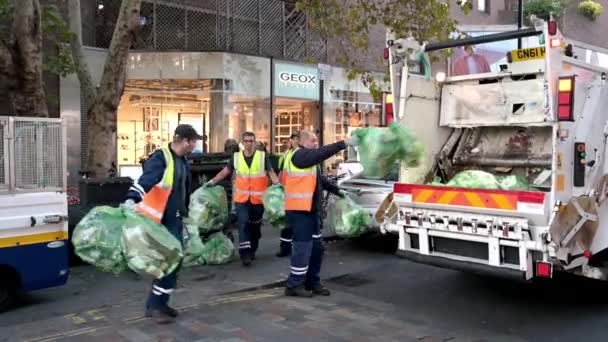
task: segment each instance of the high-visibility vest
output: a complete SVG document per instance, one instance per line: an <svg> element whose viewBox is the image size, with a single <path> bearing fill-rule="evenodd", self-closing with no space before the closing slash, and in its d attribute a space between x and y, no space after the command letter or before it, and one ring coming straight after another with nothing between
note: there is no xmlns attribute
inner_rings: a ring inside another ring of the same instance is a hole
<svg viewBox="0 0 608 342"><path fill-rule="evenodd" d="M291 156L294 152L294 150L293 149L289 149L285 154L280 157L278 165L280 173L279 177L280 181L280 183L284 185L285 183L286 172L284 172L285 160L288 156L291 157Z"/></svg>
<svg viewBox="0 0 608 342"><path fill-rule="evenodd" d="M285 181L284 185L285 189L285 210L305 211L310 212L312 208L314 193L316 188L317 176L317 165L308 168L302 169L295 167L292 162L292 158L297 149L285 157L285 165L283 171L285 174Z"/></svg>
<svg viewBox="0 0 608 342"><path fill-rule="evenodd" d="M153 186L151 190L144 195L142 201L137 204L135 208L136 212L142 215L150 218L156 222L160 223L166 208L174 183L174 171L175 169L173 156L171 152L168 148L161 148L166 164L166 166L163 177L159 183Z"/></svg>
<svg viewBox="0 0 608 342"><path fill-rule="evenodd" d="M268 186L268 180L265 167L265 152L256 150L253 156L251 166L248 166L245 160L244 152L238 152L233 154L234 168L236 172L233 190L234 203L247 203L248 201L254 204L262 204L262 197Z"/></svg>

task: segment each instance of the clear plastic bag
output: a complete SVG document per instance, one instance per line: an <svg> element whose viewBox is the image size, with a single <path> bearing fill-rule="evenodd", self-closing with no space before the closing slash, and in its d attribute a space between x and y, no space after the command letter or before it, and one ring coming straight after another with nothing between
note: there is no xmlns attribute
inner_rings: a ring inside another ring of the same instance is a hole
<svg viewBox="0 0 608 342"><path fill-rule="evenodd" d="M95 266L103 271L110 272L117 274L127 270L127 262L121 250L121 239L123 226L127 218L121 208L114 208L107 206L99 206L94 208L78 223L73 232L71 240L76 254L84 261Z"/></svg>
<svg viewBox="0 0 608 342"><path fill-rule="evenodd" d="M522 191L526 191L530 190L530 185L528 181L525 177L518 175L510 175L500 178L499 179L499 185L502 190Z"/></svg>
<svg viewBox="0 0 608 342"><path fill-rule="evenodd" d="M423 147L419 140L408 129L397 123L393 123L388 128L372 127L357 129L354 134L358 137L358 150L361 163L363 167L363 175L372 178L381 178L386 176L391 170L397 161L401 161L405 166L414 167L419 164L423 156Z"/></svg>
<svg viewBox="0 0 608 342"><path fill-rule="evenodd" d="M182 243L175 238L165 227L144 216L128 210L123 211L127 216L122 235L122 248L129 267L137 273L151 275L157 278L161 278L173 272L179 265L183 256Z"/></svg>
<svg viewBox="0 0 608 342"><path fill-rule="evenodd" d="M328 221L334 227L336 235L343 237L356 237L361 235L367 231L372 223L371 215L363 208L358 205L349 197L335 199L334 203L330 207L328 214Z"/></svg>
<svg viewBox="0 0 608 342"><path fill-rule="evenodd" d="M184 252L184 257L182 263L184 267L189 267L203 265L206 263L203 257L204 248L199 232L198 227L190 225L187 225L184 234L187 234L187 239L185 239Z"/></svg>
<svg viewBox="0 0 608 342"><path fill-rule="evenodd" d="M265 193L263 197L264 213L265 219L274 227L278 229L285 227L286 223L286 215L284 207L285 201L285 197L284 188L282 184L277 184L269 187Z"/></svg>
<svg viewBox="0 0 608 342"><path fill-rule="evenodd" d="M201 233L211 232L210 231L222 229L228 221L229 215L227 197L224 187L215 185L216 186L203 186L193 192L190 198L189 211L189 223L198 227Z"/></svg>
<svg viewBox="0 0 608 342"><path fill-rule="evenodd" d="M215 265L225 264L230 262L233 258L235 250L234 244L232 242L223 232L218 232L211 235L207 240L203 242L203 247L204 245L202 256L206 264Z"/></svg>
<svg viewBox="0 0 608 342"><path fill-rule="evenodd" d="M457 187L477 189L500 189L498 180L495 176L487 172L479 170L468 170L457 173L454 177L453 176L450 180L446 185L448 186Z"/></svg>

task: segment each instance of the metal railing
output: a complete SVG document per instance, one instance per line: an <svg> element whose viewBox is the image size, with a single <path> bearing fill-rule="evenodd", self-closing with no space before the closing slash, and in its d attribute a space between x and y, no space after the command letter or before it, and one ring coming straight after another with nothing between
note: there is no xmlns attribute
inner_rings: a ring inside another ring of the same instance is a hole
<svg viewBox="0 0 608 342"><path fill-rule="evenodd" d="M6 190L23 192L44 191L65 191L67 176L65 129L60 119L26 118L6 117L8 118L0 118L0 153L3 157L0 166L0 190Z"/></svg>
<svg viewBox="0 0 608 342"><path fill-rule="evenodd" d="M319 63L327 62L326 40L321 33L311 29L305 14L296 10L294 4L277 0L148 0L142 2L140 28L131 49L142 51L224 51L299 61L311 59ZM103 48L109 48L122 0L96 0L96 8L83 10L83 41L85 45Z"/></svg>
<svg viewBox="0 0 608 342"><path fill-rule="evenodd" d="M578 59L584 62L606 69L608 69L608 49L596 46L564 37L566 43L572 44L574 56Z"/></svg>

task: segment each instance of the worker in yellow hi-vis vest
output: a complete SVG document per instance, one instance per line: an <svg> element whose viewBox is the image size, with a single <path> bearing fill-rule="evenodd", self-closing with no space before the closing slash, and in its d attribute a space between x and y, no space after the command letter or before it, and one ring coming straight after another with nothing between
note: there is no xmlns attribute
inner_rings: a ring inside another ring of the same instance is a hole
<svg viewBox="0 0 608 342"><path fill-rule="evenodd" d="M146 216L166 227L172 235L182 242L183 227L182 218L188 216L188 195L191 182L190 168L186 156L192 152L201 138L193 127L189 125L181 124L176 129L172 143L154 152L144 165L142 174L129 190L126 197L125 207L136 210L140 214ZM176 285L178 269L160 279L154 280L146 306L146 316L155 318L158 324L168 323L178 316L178 312L167 304Z"/></svg>
<svg viewBox="0 0 608 342"><path fill-rule="evenodd" d="M227 166L206 184L214 185L226 178L234 172L233 197L237 213L239 229L239 252L243 266L250 266L255 258L261 236L262 219L264 211L262 197L268 186L268 176L274 184L278 184L279 180L271 165L265 152L255 149L255 134L251 132L245 132L242 137L243 151L234 153Z"/></svg>

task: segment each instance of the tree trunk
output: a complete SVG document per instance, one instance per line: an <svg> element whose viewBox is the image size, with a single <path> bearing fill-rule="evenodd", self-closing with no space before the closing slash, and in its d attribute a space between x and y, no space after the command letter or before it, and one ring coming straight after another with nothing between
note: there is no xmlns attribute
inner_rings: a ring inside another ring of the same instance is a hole
<svg viewBox="0 0 608 342"><path fill-rule="evenodd" d="M76 66L81 89L85 96L88 107L87 115L88 119L87 164L86 169L92 177L106 177L115 160L116 148L116 134L117 111L120 100L123 93L126 76L126 68L129 50L140 21L141 0L123 0L111 43L105 63L103 72L98 88L93 85L92 78L84 56L81 37L79 35L71 44L72 56ZM63 13L69 13L69 21L74 25L80 25L78 0L64 0L65 9Z"/></svg>
<svg viewBox="0 0 608 342"><path fill-rule="evenodd" d="M12 36L0 44L0 74L4 82L13 106L14 114L18 116L49 117L43 80L41 7L38 0L21 0L16 3L12 25Z"/></svg>
<svg viewBox="0 0 608 342"><path fill-rule="evenodd" d="M116 149L116 136L117 110L123 92L126 79L126 70L129 50L140 21L141 0L123 0L106 61L95 101L91 105L89 112L88 161L88 170L93 177L105 177L115 159Z"/></svg>

